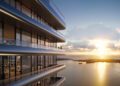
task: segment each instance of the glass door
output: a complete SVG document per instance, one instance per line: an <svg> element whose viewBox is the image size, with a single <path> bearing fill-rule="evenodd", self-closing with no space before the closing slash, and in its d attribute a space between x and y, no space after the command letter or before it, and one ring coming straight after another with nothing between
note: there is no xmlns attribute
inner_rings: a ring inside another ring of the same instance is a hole
<svg viewBox="0 0 120 86"><path fill-rule="evenodd" d="M15 77L15 56L10 56L9 59L10 71L10 75L11 79L13 77Z"/></svg>

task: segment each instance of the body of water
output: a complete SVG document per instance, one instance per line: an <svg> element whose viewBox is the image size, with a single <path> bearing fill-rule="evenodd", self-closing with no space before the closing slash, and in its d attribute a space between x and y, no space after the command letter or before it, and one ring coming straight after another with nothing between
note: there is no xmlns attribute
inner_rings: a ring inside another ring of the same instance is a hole
<svg viewBox="0 0 120 86"><path fill-rule="evenodd" d="M111 63L101 62L95 63L83 64L79 64L79 62L70 60L66 60L62 61L59 61L59 64L64 64L66 65L66 69L60 72L60 75L66 77L66 80L64 86L120 86L120 63Z"/></svg>

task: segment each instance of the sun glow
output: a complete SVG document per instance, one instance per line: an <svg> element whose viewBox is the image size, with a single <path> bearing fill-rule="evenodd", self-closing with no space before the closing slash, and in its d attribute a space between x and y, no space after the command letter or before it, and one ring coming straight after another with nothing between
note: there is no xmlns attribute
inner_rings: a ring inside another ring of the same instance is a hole
<svg viewBox="0 0 120 86"><path fill-rule="evenodd" d="M107 54L109 49L108 46L108 41L106 40L100 39L96 39L98 40L93 40L92 43L95 47L94 53L99 56L104 58Z"/></svg>

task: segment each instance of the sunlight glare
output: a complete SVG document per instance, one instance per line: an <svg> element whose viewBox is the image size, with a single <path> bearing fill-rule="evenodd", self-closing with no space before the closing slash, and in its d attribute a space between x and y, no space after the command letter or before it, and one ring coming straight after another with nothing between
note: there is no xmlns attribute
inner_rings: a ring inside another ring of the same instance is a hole
<svg viewBox="0 0 120 86"><path fill-rule="evenodd" d="M106 72L107 68L106 70L107 63L97 63L97 67L98 71L99 82L100 86L104 86L104 82L106 77Z"/></svg>
<svg viewBox="0 0 120 86"><path fill-rule="evenodd" d="M101 39L97 39L99 40L93 40L93 44L95 47L95 51L96 55L101 56L99 57L104 58L107 54L107 49L108 51L107 45L108 47L108 41Z"/></svg>

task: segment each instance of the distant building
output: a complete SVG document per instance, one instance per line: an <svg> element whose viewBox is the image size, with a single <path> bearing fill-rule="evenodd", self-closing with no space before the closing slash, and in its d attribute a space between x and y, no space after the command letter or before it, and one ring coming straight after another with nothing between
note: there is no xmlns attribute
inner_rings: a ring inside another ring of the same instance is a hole
<svg viewBox="0 0 120 86"><path fill-rule="evenodd" d="M63 54L63 50L57 48L57 43L59 42L63 42L65 41L63 36L57 31L59 30L63 30L65 29L65 25L64 20L58 12L58 10L54 9L50 4L49 0L0 0L0 86L9 86L7 85L14 86L61 86L65 79L64 77L59 77L57 73L61 70L65 68L65 65L58 65L57 62L57 55Z"/></svg>

